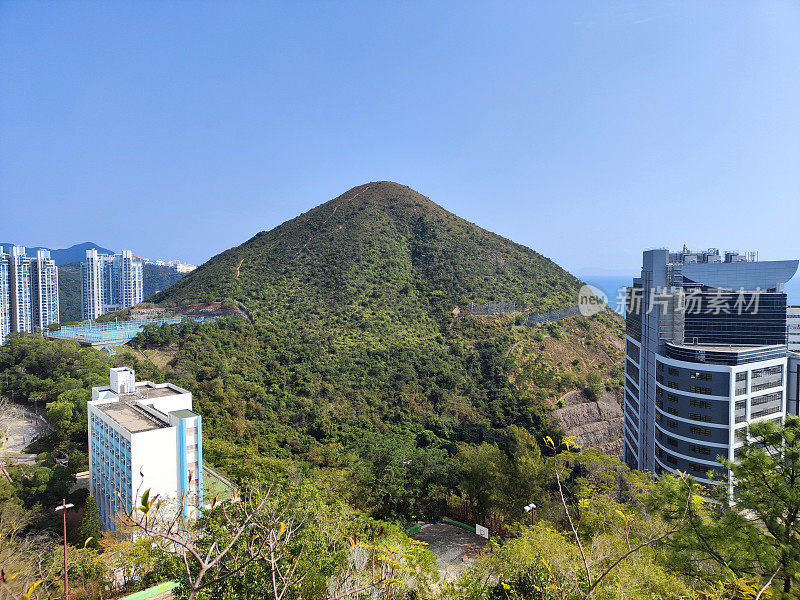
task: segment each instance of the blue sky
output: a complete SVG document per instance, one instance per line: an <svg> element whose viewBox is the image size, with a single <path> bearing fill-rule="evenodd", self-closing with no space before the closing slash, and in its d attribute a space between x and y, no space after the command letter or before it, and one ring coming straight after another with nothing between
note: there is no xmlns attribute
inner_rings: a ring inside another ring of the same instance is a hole
<svg viewBox="0 0 800 600"><path fill-rule="evenodd" d="M114 249L129 248L142 255L198 262L364 182L389 179L411 186L460 216L540 251L578 274L635 271L646 246L760 249L762 260L800 257L800 5L796 2L436 2L47 2L3 0L0 11L0 240L56 247L89 240Z"/></svg>

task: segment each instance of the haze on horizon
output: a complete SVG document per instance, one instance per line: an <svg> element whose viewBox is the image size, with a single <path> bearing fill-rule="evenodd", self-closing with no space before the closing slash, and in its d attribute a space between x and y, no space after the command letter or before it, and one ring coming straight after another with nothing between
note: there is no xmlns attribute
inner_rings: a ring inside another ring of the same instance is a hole
<svg viewBox="0 0 800 600"><path fill-rule="evenodd" d="M642 248L655 246L759 250L762 260L800 257L797 228L800 217L800 7L796 2L751 3L605 2L491 4L487 3L289 3L56 3L9 1L0 4L0 239L59 248L88 240L113 249L130 248L144 256L183 259L195 264L367 181L390 180L408 185L458 215L538 251L578 274L638 271Z"/></svg>

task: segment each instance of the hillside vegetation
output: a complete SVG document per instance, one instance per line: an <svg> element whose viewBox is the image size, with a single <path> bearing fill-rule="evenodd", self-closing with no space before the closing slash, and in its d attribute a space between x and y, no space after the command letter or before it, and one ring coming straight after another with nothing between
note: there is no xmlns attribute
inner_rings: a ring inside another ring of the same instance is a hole
<svg viewBox="0 0 800 600"><path fill-rule="evenodd" d="M28 577L13 581L21 597L31 580L42 582L37 598L60 596L58 516L47 509L64 497L84 510L80 525L68 533L76 597L99 598L169 580L181 581L176 598L379 598L447 600L634 598L755 599L772 583L770 598L796 598L800 504L797 496L799 420L788 417L785 427L767 420L752 427L737 464L724 463L742 485L733 486L734 509L727 508L728 486L720 486L718 496L679 473L656 482L646 473L632 472L617 459L584 447L600 440L602 421L620 399L623 321L612 311L526 328L524 313L573 304L579 281L539 254L463 221L402 185L380 182L361 187L224 253L154 298L159 304L136 307L139 314L171 308L227 315L211 322L146 327L129 348L111 358L76 343L14 333L0 350L0 396L43 408L53 432L27 449L39 453L37 464L12 466L0 481L2 567ZM98 508L79 491L69 495L77 471L86 469L87 388L105 382L109 366L131 364L141 378L172 381L191 390L203 421L203 461L220 468L245 491L235 505L211 504L200 520L178 525L190 549L163 542L175 534L171 525L160 539L150 504L131 511L127 533L101 536L91 525ZM455 581L442 582L429 550L402 533L407 524L446 515L501 527L510 537L480 558ZM522 313L471 317L470 301L514 300ZM208 572L201 565L217 552L221 560ZM522 508L535 500L535 515ZM89 543L97 536L102 553ZM562 425L577 437L563 436Z"/></svg>
<svg viewBox="0 0 800 600"><path fill-rule="evenodd" d="M416 452L420 457L408 493L421 501L431 495L430 485L458 450L458 443L504 442L509 426L519 426L538 437L559 434L547 413L567 391L618 385L620 378L620 319L610 313L532 329L522 326L523 314L470 318L468 308L471 301L511 300L523 311L540 311L574 304L580 281L540 254L461 219L407 187L389 182L365 184L215 257L152 300L165 306L217 300L242 306L251 319L224 319L212 324L147 329L135 342L195 391L211 440L204 445L208 456L233 470L275 458L297 458L323 465L356 459L372 468L382 460L397 462ZM388 448L396 448L393 456L380 458Z"/></svg>
<svg viewBox="0 0 800 600"><path fill-rule="evenodd" d="M390 182L364 184L271 230L259 233L245 243L219 254L171 288L154 297L154 302L181 303L232 299L243 302L258 320L286 320L302 322L305 329L334 328L360 329L377 337L392 333L392 324L420 330L435 331L437 318L450 313L456 305L489 300L513 300L526 309L543 310L574 303L580 282L553 262L530 249L485 230L454 215L408 187Z"/></svg>

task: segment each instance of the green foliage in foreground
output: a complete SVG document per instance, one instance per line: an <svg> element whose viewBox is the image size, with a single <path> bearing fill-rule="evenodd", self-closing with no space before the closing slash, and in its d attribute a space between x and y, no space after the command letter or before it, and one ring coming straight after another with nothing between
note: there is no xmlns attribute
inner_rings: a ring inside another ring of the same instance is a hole
<svg viewBox="0 0 800 600"><path fill-rule="evenodd" d="M188 573L177 549L135 529L102 538L102 554L78 547L70 548L70 570L84 598L98 598L120 571L130 590L170 578L181 582L178 598L227 598L231 600L274 597L273 572L286 575L286 597L457 600L564 600L645 598L652 600L754 600L764 587L762 598L787 600L797 598L796 581L791 578L797 563L785 564L791 580L787 589L781 577L766 585L791 550L780 538L792 540L796 532L792 520L798 484L793 478L796 419L790 419L784 429L774 425L753 428L752 457L745 456L737 468L781 492L781 498L755 500L749 512L713 505L706 499L711 492L685 476L664 476L659 482L597 451L542 457L522 434L518 436L516 455L543 479L551 481L558 475L575 531L563 511L544 511L532 527L525 519L512 528L517 534L503 544L492 543L492 550L455 580L440 581L431 554L407 539L396 525L374 520L353 506L341 492L352 476L346 469L313 469L304 474L297 471L272 483L270 502L261 510L253 528L245 526L246 535L234 544L226 559L208 573L209 585L192 594L190 584L201 574L191 560ZM58 540L23 538L25 516L11 498L0 504L0 535L13 535L0 540L0 562L7 568L45 568L40 598L58 593L60 570ZM239 503L210 510L192 528L192 546L202 557L217 552L252 512ZM276 541L275 563L269 552L247 560L263 536ZM765 514L788 526L785 530L755 519L754 514ZM769 438L784 451L778 453L756 446ZM539 497L558 502L549 484L538 491ZM504 459L488 447L480 451L500 464ZM735 559L733 551L742 555L736 560L716 560L708 551ZM757 450L773 456L766 463Z"/></svg>
<svg viewBox="0 0 800 600"><path fill-rule="evenodd" d="M783 594L782 598L800 598L800 418L788 416L783 426L768 420L750 424L748 437L739 451L737 463L722 461L730 470L736 482L731 496L735 508L722 510L709 505L692 511L691 525L672 540L669 546L673 562L681 572L708 579L716 578L727 573L764 580L772 578L775 586ZM674 507L677 491L667 486L660 501L666 507ZM727 504L728 485L717 487L715 495L719 502ZM666 518L675 518L668 510L663 513Z"/></svg>

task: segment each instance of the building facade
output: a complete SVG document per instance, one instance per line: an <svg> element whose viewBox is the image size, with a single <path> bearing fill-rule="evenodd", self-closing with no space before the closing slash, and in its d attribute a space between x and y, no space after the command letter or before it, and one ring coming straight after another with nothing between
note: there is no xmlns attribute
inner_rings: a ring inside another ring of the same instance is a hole
<svg viewBox="0 0 800 600"><path fill-rule="evenodd" d="M800 416L800 353L794 352L789 352L788 358L787 389L787 413L796 416Z"/></svg>
<svg viewBox="0 0 800 600"><path fill-rule="evenodd" d="M59 322L59 306L58 269L53 259L51 259L49 250L39 249L35 258L31 258L30 262L31 268L31 299L32 309L31 313L34 329L39 330L45 330L48 325Z"/></svg>
<svg viewBox="0 0 800 600"><path fill-rule="evenodd" d="M787 307L787 321L788 347L789 351L800 353L800 306L796 305L791 305Z"/></svg>
<svg viewBox="0 0 800 600"><path fill-rule="evenodd" d="M104 313L129 307L141 302L143 298L143 269L142 262L136 258L129 249L115 255L100 254L94 249L86 251L85 261L81 263L82 316L86 319L94 320Z"/></svg>
<svg viewBox="0 0 800 600"><path fill-rule="evenodd" d="M191 392L169 383L157 384L147 381L136 382L133 368L121 367L110 369L110 386L92 388L92 401L88 403L90 491L97 504L103 529L115 529L117 513L130 511L141 502L141 495L149 489L151 498L157 494L189 517L195 517L202 506L203 473L202 462L202 417L192 410Z"/></svg>
<svg viewBox="0 0 800 600"><path fill-rule="evenodd" d="M714 249L702 252L684 250L673 254L664 249L644 251L642 273L627 290L625 385L625 462L633 468L657 473L684 471L707 483L719 483L708 478L708 473L724 475L724 468L715 460L720 456L734 460L746 424L761 419L781 420L787 409L788 354L786 324L786 296L782 287L797 271L798 261L757 261L755 254L720 253Z"/></svg>
<svg viewBox="0 0 800 600"><path fill-rule="evenodd" d="M7 253L0 246L0 344L4 343L9 333L16 332L34 332L46 329L49 324L59 323L58 270L48 250L38 250L35 258L26 256L25 246L12 246Z"/></svg>
<svg viewBox="0 0 800 600"><path fill-rule="evenodd" d="M9 253L9 283L11 328L11 332L33 332L31 292L30 262L25 254L25 248L21 246L12 246Z"/></svg>

